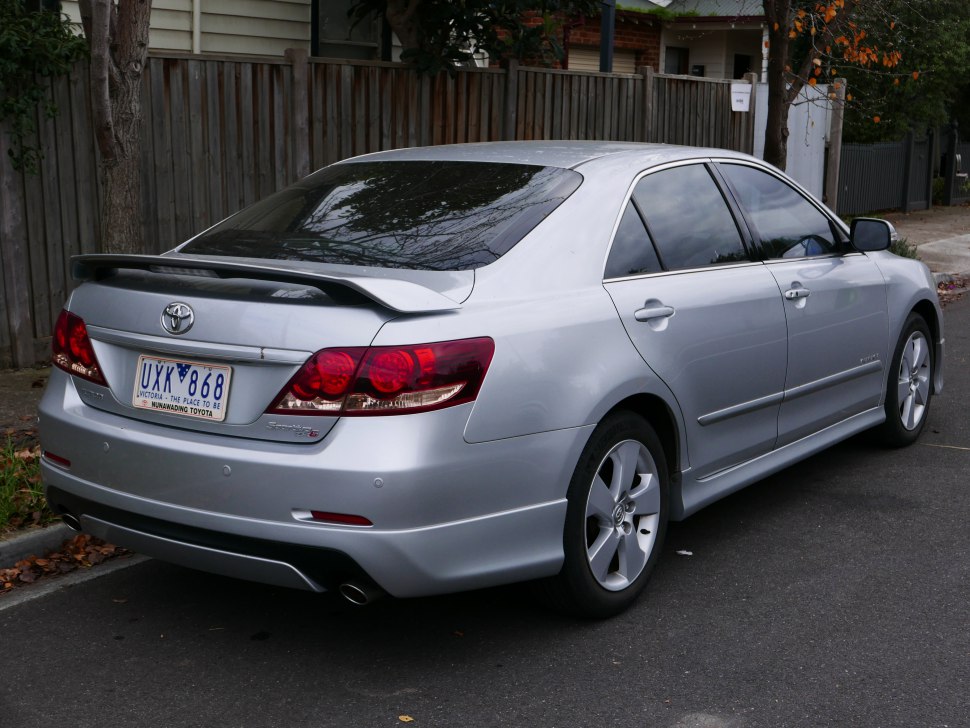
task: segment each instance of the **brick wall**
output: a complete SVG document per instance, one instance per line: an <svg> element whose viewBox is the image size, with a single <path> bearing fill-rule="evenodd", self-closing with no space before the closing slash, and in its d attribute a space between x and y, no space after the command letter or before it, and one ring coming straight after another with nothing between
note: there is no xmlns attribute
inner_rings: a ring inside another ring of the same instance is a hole
<svg viewBox="0 0 970 728"><path fill-rule="evenodd" d="M660 22L656 17L641 13L618 10L616 14L615 37L614 48L636 51L636 66L650 65L656 70L660 71L660 41L661 33ZM561 68L567 65L570 46L600 47L600 15L565 21L561 27L559 40L566 52L566 63L554 62L551 67ZM524 24L532 26L541 24L541 18L535 15L531 17L527 15L523 19ZM538 58L531 63L529 59L523 59L524 65L544 65ZM492 65L499 65L493 58Z"/></svg>
<svg viewBox="0 0 970 728"><path fill-rule="evenodd" d="M615 39L614 48L636 51L636 66L652 66L655 70L659 70L660 58L660 42L661 30L659 21L653 16L621 10L616 12ZM564 30L564 45L568 59L569 47L574 46L600 47L600 16L578 20Z"/></svg>

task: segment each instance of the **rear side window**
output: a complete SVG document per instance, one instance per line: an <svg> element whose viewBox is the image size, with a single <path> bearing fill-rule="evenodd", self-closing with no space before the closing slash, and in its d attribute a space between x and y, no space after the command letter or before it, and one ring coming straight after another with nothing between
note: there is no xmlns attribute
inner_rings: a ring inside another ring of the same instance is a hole
<svg viewBox="0 0 970 728"><path fill-rule="evenodd" d="M696 164L672 168L648 175L636 185L633 197L644 214L649 234L655 244L664 268L668 270L702 267L748 260L736 223L720 191L705 166Z"/></svg>
<svg viewBox="0 0 970 728"><path fill-rule="evenodd" d="M508 251L570 195L583 180L579 173L567 169L517 164L442 161L397 161L339 164L322 169L298 183L234 215L181 247L182 253L292 260L375 267L432 270L469 270L492 263Z"/></svg>
<svg viewBox="0 0 970 728"><path fill-rule="evenodd" d="M731 164L721 164L720 169L730 183L739 200L750 216L767 257L772 259L808 257L836 252L838 247L829 219L801 194L777 178L763 171L743 165Z"/></svg>
<svg viewBox="0 0 970 728"><path fill-rule="evenodd" d="M640 216L632 201L627 206L613 241L605 273L605 278L614 278L658 272L662 269L660 263Z"/></svg>

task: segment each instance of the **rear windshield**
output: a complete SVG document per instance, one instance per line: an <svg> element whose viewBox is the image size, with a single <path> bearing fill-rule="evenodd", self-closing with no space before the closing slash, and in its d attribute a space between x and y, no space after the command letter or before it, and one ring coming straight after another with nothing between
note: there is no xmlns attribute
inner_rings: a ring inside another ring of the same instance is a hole
<svg viewBox="0 0 970 728"><path fill-rule="evenodd" d="M517 164L440 161L355 162L330 166L244 210L182 246L181 253L311 261L325 263L426 270L468 270L490 264L507 252L578 187L583 178L576 172L560 168Z"/></svg>

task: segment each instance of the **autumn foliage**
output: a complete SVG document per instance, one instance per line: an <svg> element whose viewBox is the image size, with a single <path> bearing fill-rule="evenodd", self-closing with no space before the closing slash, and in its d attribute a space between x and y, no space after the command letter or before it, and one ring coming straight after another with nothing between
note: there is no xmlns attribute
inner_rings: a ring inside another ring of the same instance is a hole
<svg viewBox="0 0 970 728"><path fill-rule="evenodd" d="M873 34L873 27L863 27L863 16L871 24L870 15L862 13L862 9L875 4L879 0L830 0L826 2L797 2L793 0L762 0L768 25L768 75L769 97L768 123L765 140L765 159L784 169L787 152L787 129L788 107L797 100L802 89L839 76L839 66L845 64L878 72L892 72L900 65L903 55L893 42L895 22L890 15L883 16L885 27ZM835 82L830 94L834 98L840 86Z"/></svg>
<svg viewBox="0 0 970 728"><path fill-rule="evenodd" d="M89 568L113 557L130 553L126 550L107 543L87 534L80 534L63 543L59 549L42 557L32 556L16 563L12 568L0 569L0 594L19 586L32 583L44 576L63 574L82 568Z"/></svg>

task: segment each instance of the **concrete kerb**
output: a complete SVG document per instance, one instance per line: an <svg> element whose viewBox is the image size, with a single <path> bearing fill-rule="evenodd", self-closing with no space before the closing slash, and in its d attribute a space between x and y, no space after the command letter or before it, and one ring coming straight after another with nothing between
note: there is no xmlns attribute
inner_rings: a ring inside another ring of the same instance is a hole
<svg viewBox="0 0 970 728"><path fill-rule="evenodd" d="M55 550L64 542L72 538L73 532L65 524L57 524L45 528L41 528L16 534L5 540L0 540L0 569L13 567L17 562L31 556L43 556Z"/></svg>

